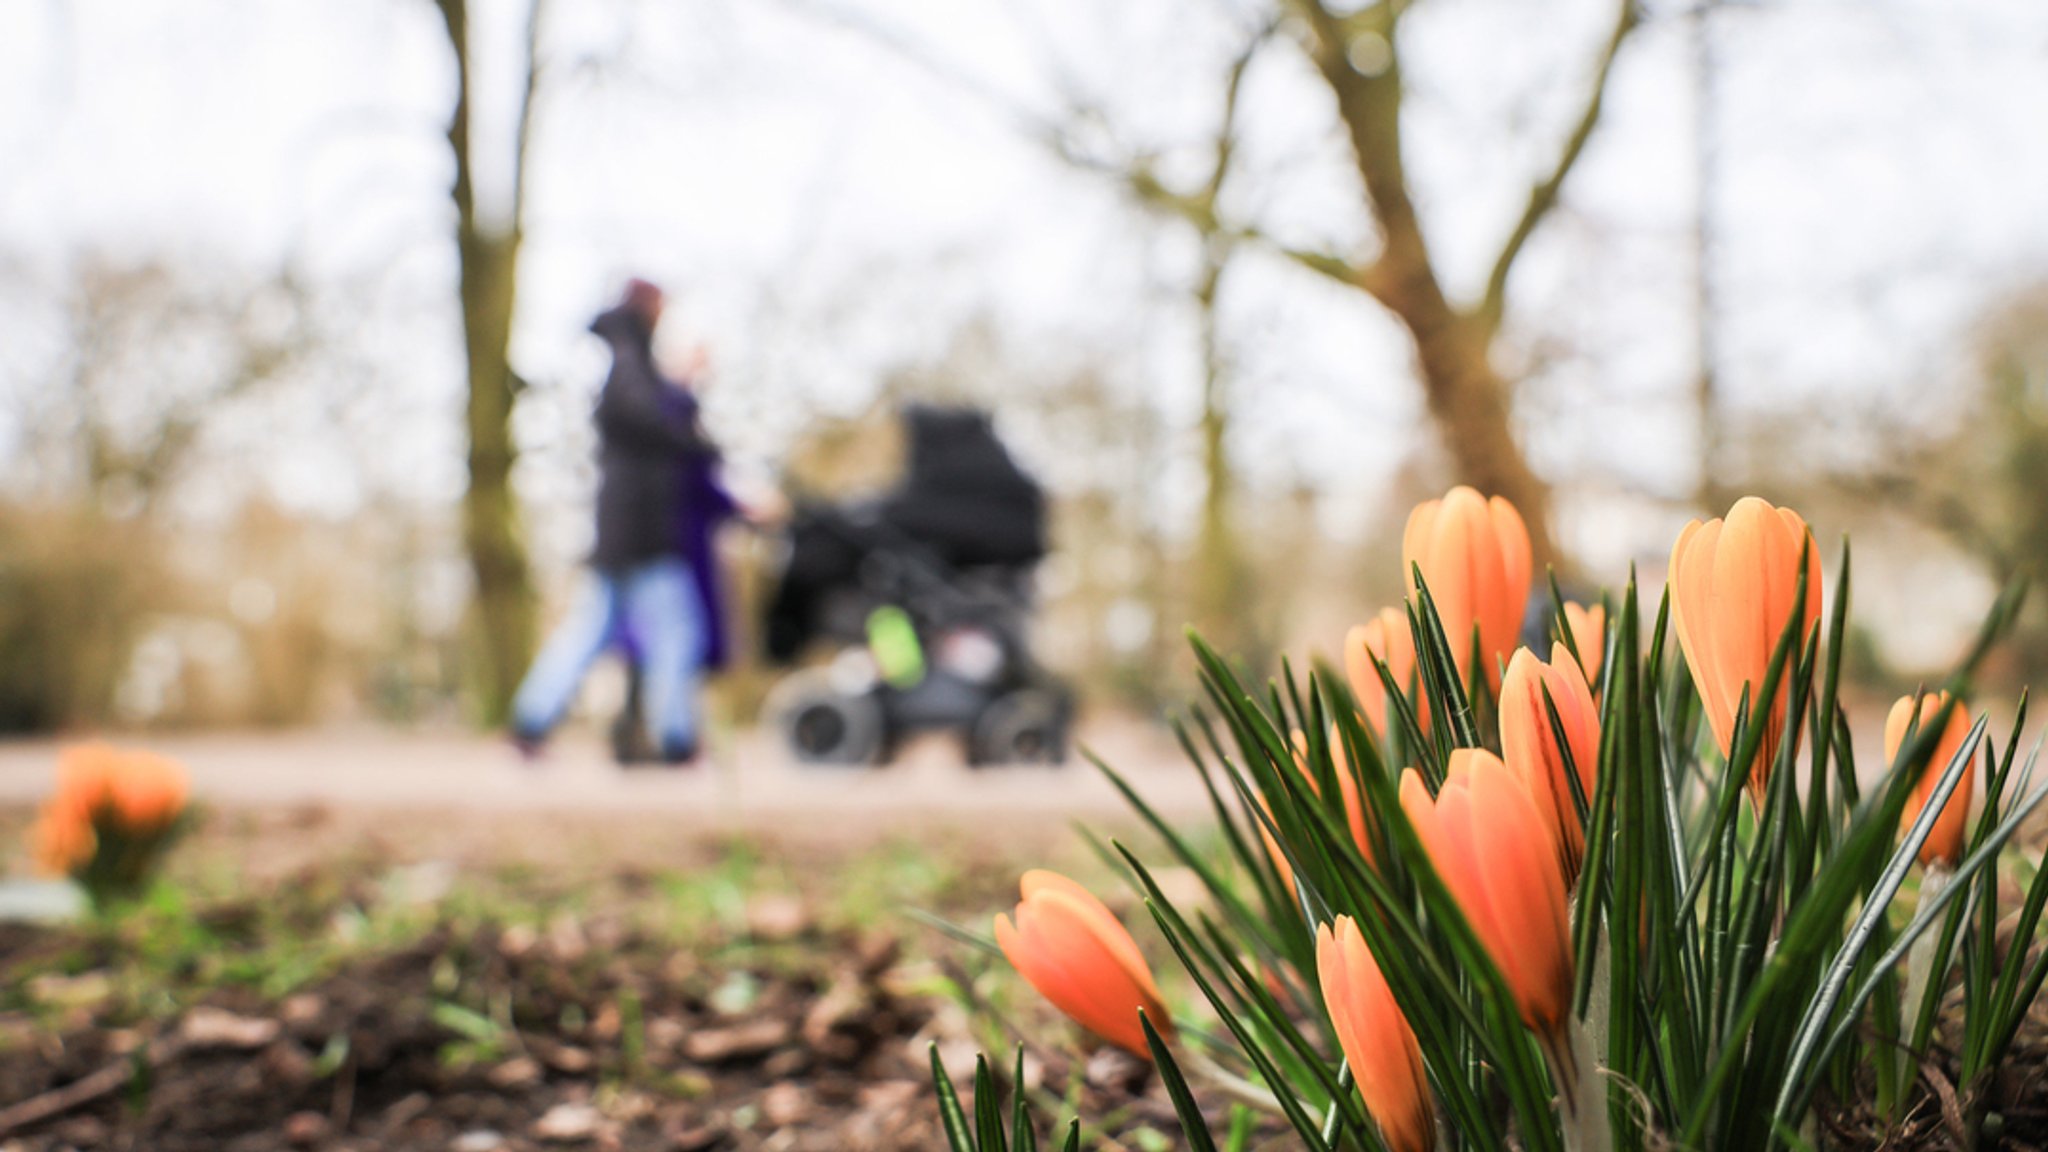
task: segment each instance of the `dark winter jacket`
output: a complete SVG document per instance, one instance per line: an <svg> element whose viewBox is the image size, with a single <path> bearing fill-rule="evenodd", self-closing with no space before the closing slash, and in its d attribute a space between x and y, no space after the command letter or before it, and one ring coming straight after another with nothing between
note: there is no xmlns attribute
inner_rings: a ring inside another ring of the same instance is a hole
<svg viewBox="0 0 2048 1152"><path fill-rule="evenodd" d="M716 452L696 424L694 406L676 407L664 402L670 387L653 363L650 326L636 313L619 307L598 315L590 329L608 342L614 360L594 413L600 441L596 539L591 562L601 570L618 570L684 552L676 530L686 462L714 460Z"/></svg>

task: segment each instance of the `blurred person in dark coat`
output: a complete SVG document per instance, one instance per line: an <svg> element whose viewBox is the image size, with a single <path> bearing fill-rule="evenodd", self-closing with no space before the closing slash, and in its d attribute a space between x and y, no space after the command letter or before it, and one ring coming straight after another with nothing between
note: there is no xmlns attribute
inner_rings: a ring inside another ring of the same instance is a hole
<svg viewBox="0 0 2048 1152"><path fill-rule="evenodd" d="M638 279L629 282L621 303L596 317L590 329L609 344L613 364L594 411L600 445L595 542L589 575L570 612L549 639L523 681L514 701L513 739L524 753L534 754L566 710L590 665L609 647L628 639L639 666L637 707L650 745L664 762L681 765L695 758L699 743L696 691L712 631L704 586L692 563L694 550L708 553L708 527L701 548L683 526L699 483L709 483L718 454L701 429L696 402L656 367L651 340L664 300L658 287Z"/></svg>

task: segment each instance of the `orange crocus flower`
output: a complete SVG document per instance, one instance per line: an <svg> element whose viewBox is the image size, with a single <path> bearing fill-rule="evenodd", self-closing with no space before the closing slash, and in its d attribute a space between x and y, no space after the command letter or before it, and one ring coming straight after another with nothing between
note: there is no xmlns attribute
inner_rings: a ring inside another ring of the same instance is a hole
<svg viewBox="0 0 2048 1152"><path fill-rule="evenodd" d="M1744 696L1760 692L1775 646L1791 619L1804 550L1808 583L1800 639L1819 621L1822 596L1821 569L1811 533L1798 513L1746 496L1722 519L1687 524L1673 547L1668 578L1675 627L1709 722L1724 756L1730 755L1735 718ZM1765 725L1763 738L1750 770L1749 787L1758 804L1784 737L1790 674L1787 669L1767 710L1751 698L1751 716ZM1798 723L1794 717L1792 738L1797 741Z"/></svg>
<svg viewBox="0 0 2048 1152"><path fill-rule="evenodd" d="M993 924L998 945L1016 970L1051 1003L1091 1032L1139 1056L1150 1059L1138 1013L1141 1008L1163 1038L1172 1038L1173 1028L1149 968L1129 933L1091 892L1064 876L1047 870L1031 870L1021 877L1022 900L1016 907L1014 925L1009 916L998 915Z"/></svg>
<svg viewBox="0 0 2048 1152"><path fill-rule="evenodd" d="M88 823L103 809L128 830L138 833L157 832L178 818L186 804L190 787L184 769L171 759L147 750L118 748L104 743L96 742L69 746L59 753L56 787L47 809Z"/></svg>
<svg viewBox="0 0 2048 1152"><path fill-rule="evenodd" d="M1597 689L1604 659L1605 633L1605 605L1596 603L1588 607L1568 600L1563 606L1564 616L1563 624L1576 648L1588 685Z"/></svg>
<svg viewBox="0 0 2048 1152"><path fill-rule="evenodd" d="M1351 628L1345 638L1344 653L1347 678L1368 724L1384 738L1388 712L1388 696L1374 663L1374 657L1386 665L1396 684L1406 688L1415 677L1416 656L1413 638L1406 615L1398 609L1384 608L1367 623ZM1428 727L1428 710L1418 682L1412 702L1423 728Z"/></svg>
<svg viewBox="0 0 2048 1152"><path fill-rule="evenodd" d="M1417 1039L1397 1004L1378 964L1352 918L1339 915L1334 925L1318 925L1316 947L1317 967L1325 1005L1361 1095L1390 1152L1430 1152L1436 1140L1433 1107Z"/></svg>
<svg viewBox="0 0 2048 1152"><path fill-rule="evenodd" d="M1419 567L1436 605L1444 632L1461 675L1469 679L1473 635L1477 629L1479 654L1489 685L1497 690L1500 679L1499 662L1514 648L1526 608L1532 569L1531 545L1525 524L1514 506L1502 497L1484 498L1473 488L1462 486L1452 489L1443 499L1419 504L1411 513L1404 533L1402 550L1404 582L1412 578L1411 566Z"/></svg>
<svg viewBox="0 0 2048 1152"><path fill-rule="evenodd" d="M1508 665L1500 694L1499 721L1503 761L1519 778L1547 820L1555 839L1567 886L1575 881L1584 854L1585 836L1565 764L1543 695L1546 687L1565 736L1572 767L1589 802L1595 789L1601 723L1586 678L1565 645L1554 645L1551 663L1543 664L1528 648L1518 649Z"/></svg>
<svg viewBox="0 0 2048 1152"><path fill-rule="evenodd" d="M1404 770L1400 793L1402 806L1433 865L1514 994L1524 1022L1543 1036L1556 1036L1564 1026L1572 995L1573 969L1564 887L1548 822L1519 779L1492 752L1460 748L1451 753L1447 780L1433 799L1415 769Z"/></svg>
<svg viewBox="0 0 2048 1152"><path fill-rule="evenodd" d="M1962 776L1917 854L1921 864L1953 867L1962 856L1976 768L1974 760L1963 769ZM1902 833L1917 820L1931 796L1936 783L1968 735L1972 721L1965 706L1959 701L1950 713L1938 743L1904 808L1900 826ZM1910 727L1917 723L1913 697L1907 696L1897 701L1888 716L1885 731L1885 753L1887 764L1895 759ZM1946 692L1922 696L1917 714L1918 725L1931 724L1948 698Z"/></svg>

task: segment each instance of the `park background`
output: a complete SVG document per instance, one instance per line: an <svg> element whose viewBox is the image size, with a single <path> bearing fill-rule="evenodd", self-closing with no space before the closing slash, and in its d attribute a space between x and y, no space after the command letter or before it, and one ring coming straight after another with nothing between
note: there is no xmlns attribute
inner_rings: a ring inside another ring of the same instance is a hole
<svg viewBox="0 0 2048 1152"><path fill-rule="evenodd" d="M807 850L884 852L882 891L980 911L999 905L1017 858L1075 852L1059 820L1115 803L1087 769L971 780L944 747L870 778L805 778L752 728L773 671L747 660L715 688L713 765L689 780L623 781L603 767L597 732L622 688L601 677L564 754L537 780L496 739L508 686L565 602L590 539L592 403L605 363L585 324L635 274L670 289L663 354L710 350L707 422L740 485L851 499L896 476L895 411L911 399L981 404L1053 499L1055 553L1039 571L1038 654L1082 690L1082 739L1163 782L1176 754L1160 722L1194 693L1188 624L1259 671L1322 654L1400 592L1399 531L1410 506L1459 482L1513 497L1568 588L1619 587L1632 564L1654 590L1678 528L1753 492L1802 510L1829 557L1844 533L1858 544L1851 675L1878 705L1951 666L2004 581L2048 556L2048 11L2028 0L1646 0L923 4L908 0L385 0L303 3L0 0L0 734L1 848L18 843L59 741L95 733L169 748L189 760L212 815L174 871L207 900L270 891L313 868L445 891L438 866L545 926L523 868L582 877L626 907L651 868L737 941L754 940L748 894L806 891L806 932L844 893L808 890ZM2037 604L1990 670L1994 700L2048 666L2048 618ZM780 555L772 532L726 539L744 629ZM1023 807L1010 847L991 849L977 815Z"/></svg>

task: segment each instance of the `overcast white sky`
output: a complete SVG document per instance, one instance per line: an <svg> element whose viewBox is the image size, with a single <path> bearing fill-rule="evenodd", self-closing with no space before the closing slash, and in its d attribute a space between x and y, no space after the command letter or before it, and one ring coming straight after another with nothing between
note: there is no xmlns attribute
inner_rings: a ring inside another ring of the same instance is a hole
<svg viewBox="0 0 2048 1152"><path fill-rule="evenodd" d="M818 13L859 12L1022 106L1045 108L1064 87L1098 102L1126 141L1165 152L1203 138L1234 4L1147 0L553 0L544 50L552 70L537 125L531 230L516 342L518 366L547 389L521 420L535 459L528 490L550 506L571 507L583 482L572 426L600 368L582 325L629 271L661 278L680 293L674 342L709 341L721 367L720 432L744 451L770 457L810 406L856 408L888 369L934 356L970 315L996 316L1022 354L1052 363L1097 356L1178 420L1194 408L1192 333L1177 295L1191 262L1185 235L1137 214L1103 183L1052 162L976 98ZM428 492L454 491L458 385L444 139L454 71L428 0L0 0L0 264L56 283L83 252L262 268L295 258L317 276L377 286L383 359L401 370L387 455L394 474ZM1763 415L1831 396L1879 409L1956 380L1962 331L1989 302L2048 271L2048 7L2037 0L1764 0L1719 14L1724 331L1731 402ZM1622 60L1603 129L1516 280L1514 332L1542 363L1521 404L1538 461L1551 475L1675 497L1689 487L1691 111L1682 20L1661 0ZM1605 0L1426 0L1409 19L1412 169L1453 289L1469 294L1581 87L1607 10ZM1234 270L1223 307L1240 389L1259 398L1238 439L1257 482L1318 481L1346 508L1363 507L1415 448L1420 408L1401 335L1360 298L1256 258ZM1239 209L1289 237L1355 244L1365 226L1325 93L1284 42L1253 71ZM502 67L526 0L477 0L480 62L495 88L482 131L506 139L512 78ZM287 499L343 508L359 489L333 483L340 458L308 449L267 467ZM1642 545L1579 523L1583 546L1620 555ZM6 387L24 387L36 367L14 354ZM1185 498L1193 477L1183 468L1166 482Z"/></svg>

